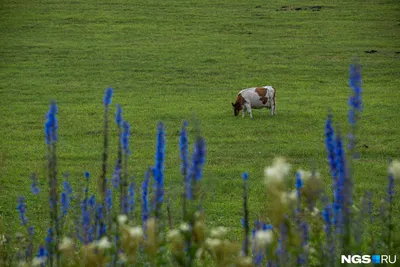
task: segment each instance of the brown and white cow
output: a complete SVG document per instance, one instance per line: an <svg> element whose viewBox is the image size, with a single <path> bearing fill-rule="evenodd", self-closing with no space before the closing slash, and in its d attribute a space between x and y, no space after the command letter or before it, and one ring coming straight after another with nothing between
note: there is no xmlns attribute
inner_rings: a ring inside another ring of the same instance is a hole
<svg viewBox="0 0 400 267"><path fill-rule="evenodd" d="M252 118L252 108L256 109L265 108L271 109L271 115L274 115L276 107L276 103L275 96L276 90L271 86L263 86L261 87L254 87L241 90L238 94L235 103L232 103L235 117L243 110L242 117L244 117L247 110L250 115L250 118Z"/></svg>

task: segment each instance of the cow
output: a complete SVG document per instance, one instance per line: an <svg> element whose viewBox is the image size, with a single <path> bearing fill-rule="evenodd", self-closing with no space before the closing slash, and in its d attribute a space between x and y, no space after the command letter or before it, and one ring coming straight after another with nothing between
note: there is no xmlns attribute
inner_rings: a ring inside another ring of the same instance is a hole
<svg viewBox="0 0 400 267"><path fill-rule="evenodd" d="M256 109L265 108L271 109L271 115L275 114L276 105L276 101L275 97L276 91L272 86L263 86L261 87L254 87L241 90L237 95L235 103L231 103L234 111L234 115L238 116L241 110L243 110L242 117L244 117L247 109L251 119L252 117L252 108Z"/></svg>

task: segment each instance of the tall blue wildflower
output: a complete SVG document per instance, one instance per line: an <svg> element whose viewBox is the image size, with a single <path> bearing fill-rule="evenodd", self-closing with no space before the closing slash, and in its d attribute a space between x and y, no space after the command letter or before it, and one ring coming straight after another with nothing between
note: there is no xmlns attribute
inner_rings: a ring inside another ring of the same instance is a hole
<svg viewBox="0 0 400 267"><path fill-rule="evenodd" d="M56 115L58 111L57 105L53 101L46 116L46 121L44 126L45 134L45 141L47 145L50 145L57 141L58 137L57 133L58 125L58 121Z"/></svg>
<svg viewBox="0 0 400 267"><path fill-rule="evenodd" d="M296 172L295 179L295 183L297 198L297 206L296 211L297 213L300 212L300 200L301 194L300 190L303 186L303 181L300 172Z"/></svg>
<svg viewBox="0 0 400 267"><path fill-rule="evenodd" d="M122 109L121 107L118 103L116 106L115 122L117 126L118 136L118 149L117 154L118 152L117 162L114 168L114 171L112 177L112 183L115 189L119 189L121 180L122 164L122 142L123 138L122 134L123 122Z"/></svg>
<svg viewBox="0 0 400 267"><path fill-rule="evenodd" d="M109 121L109 105L110 105L112 101L113 89L109 87L105 90L103 101L104 107L104 135L103 144L104 148L103 153L102 168L102 172L98 179L98 185L99 185L98 189L101 196L102 204L102 206L105 206L106 198L106 188L107 190L106 181L107 170L108 160L108 143Z"/></svg>
<svg viewBox="0 0 400 267"><path fill-rule="evenodd" d="M191 187L190 176L188 175L189 161L188 157L189 155L189 143L187 130L188 122L184 121L180 132L179 143L179 147L181 163L181 172L183 179L183 212L183 216L185 219L186 215L186 200L187 198L191 198Z"/></svg>
<svg viewBox="0 0 400 267"><path fill-rule="evenodd" d="M128 210L126 212L127 214L131 214L133 217L133 213L135 204L135 186L134 182L131 182L128 187Z"/></svg>
<svg viewBox="0 0 400 267"><path fill-rule="evenodd" d="M289 239L288 232L288 228L287 221L288 219L286 215L285 218L283 222L281 222L279 229L279 235L278 244L276 254L279 260L279 265L283 267L288 260L288 253L287 248Z"/></svg>
<svg viewBox="0 0 400 267"><path fill-rule="evenodd" d="M145 225L149 215L148 195L149 184L150 180L150 172L148 171L146 171L144 181L143 181L141 189L142 189L142 220L144 225Z"/></svg>
<svg viewBox="0 0 400 267"><path fill-rule="evenodd" d="M21 196L19 198L18 196L18 201L17 210L19 211L20 217L21 225L26 225L28 220L26 216L26 209L25 198Z"/></svg>
<svg viewBox="0 0 400 267"><path fill-rule="evenodd" d="M336 221L337 233L341 234L343 229L343 241L346 250L350 240L350 228L351 214L350 210L353 204L353 183L349 173L349 170L347 164L343 147L343 142L339 133L336 138L336 149L335 154L336 154L338 174L338 178L335 195L337 199L335 201Z"/></svg>
<svg viewBox="0 0 400 267"><path fill-rule="evenodd" d="M31 181L32 181L31 185L31 189L32 193L36 195L37 194L40 192L40 189L38 185L38 179L36 174L34 172L30 177Z"/></svg>
<svg viewBox="0 0 400 267"><path fill-rule="evenodd" d="M124 121L123 124L122 141L121 139L122 144L122 148L125 154L128 155L130 154L129 145L130 130L130 126L128 122Z"/></svg>
<svg viewBox="0 0 400 267"><path fill-rule="evenodd" d="M109 87L107 88L106 89L104 95L103 101L104 107L108 109L110 104L111 104L112 100L113 90L114 89Z"/></svg>
<svg viewBox="0 0 400 267"><path fill-rule="evenodd" d="M194 189L196 189L196 185L200 180L202 178L203 172L203 167L205 163L206 149L206 144L204 139L200 136L198 136L194 145L194 150L192 154L191 163L191 164L188 175L187 181L187 198L189 199L193 199L196 192L193 192Z"/></svg>
<svg viewBox="0 0 400 267"><path fill-rule="evenodd" d="M84 207L87 206L83 203L82 202L81 209L82 215L81 219L82 225L82 232L83 230L82 236L81 234L83 240L81 241L85 244L90 243L93 239L93 235L92 237L93 231L93 229L91 225L91 215L89 210Z"/></svg>
<svg viewBox="0 0 400 267"><path fill-rule="evenodd" d="M45 238L46 250L43 250L42 253L46 252L47 250L48 257L50 261L50 265L52 265L54 255L55 251L55 246L54 241L55 238L54 233L51 227L47 229L49 230L48 231L47 234Z"/></svg>
<svg viewBox="0 0 400 267"><path fill-rule="evenodd" d="M35 227L32 226L28 227L28 242L25 253L27 259L31 259L33 252L33 242L34 228Z"/></svg>
<svg viewBox="0 0 400 267"><path fill-rule="evenodd" d="M325 257L329 258L328 262L333 262L334 260L335 250L335 246L333 233L332 229L333 223L333 215L332 204L328 203L330 204L326 204L322 212L322 217L324 221L324 229L326 236L326 242L325 249L323 252Z"/></svg>
<svg viewBox="0 0 400 267"><path fill-rule="evenodd" d="M62 215L66 215L67 214L70 207L72 193L73 193L72 187L70 183L66 180L63 183L63 191L61 195L61 209Z"/></svg>
<svg viewBox="0 0 400 267"><path fill-rule="evenodd" d="M351 131L348 135L348 148L352 157L355 158L359 158L359 153L355 153L356 137L356 123L358 120L362 111L362 99L361 95L362 91L361 84L361 66L356 63L350 66L349 77L349 85L352 91L352 93L349 98L348 105L349 103L348 119L351 126Z"/></svg>
<svg viewBox="0 0 400 267"><path fill-rule="evenodd" d="M112 193L112 189L110 188L108 188L106 194L106 210L108 214L112 209L113 203Z"/></svg>
<svg viewBox="0 0 400 267"><path fill-rule="evenodd" d="M309 234L309 226L307 222L303 221L302 221L300 225L301 229L301 240L302 238L301 244L303 251L298 257L298 265L303 265L307 263L308 256L307 249L309 242L310 237Z"/></svg>
<svg viewBox="0 0 400 267"><path fill-rule="evenodd" d="M348 115L348 117L350 125L354 126L355 125L358 118L358 113L363 111L362 110L362 99L361 95L362 91L361 84L361 66L358 64L353 64L350 66L349 77L349 85L352 91L352 95L349 98L349 103L350 109Z"/></svg>
<svg viewBox="0 0 400 267"><path fill-rule="evenodd" d="M342 138L339 133L336 137L336 143L335 150L337 170L337 174L338 176L334 188L334 222L337 234L341 234L342 229L343 217L342 219L343 212L344 207L345 209L344 191L346 175L345 172L345 163L343 146L342 142Z"/></svg>
<svg viewBox="0 0 400 267"><path fill-rule="evenodd" d="M84 196L85 199L84 200L85 205L87 205L88 197L89 186L90 172L84 172L85 181Z"/></svg>
<svg viewBox="0 0 400 267"><path fill-rule="evenodd" d="M155 212L157 218L160 214L160 209L164 199L164 172L165 150L165 129L163 123L159 122L157 130L157 138L156 149L155 160L154 177L155 185L154 183L155 191Z"/></svg>
<svg viewBox="0 0 400 267"><path fill-rule="evenodd" d="M96 199L95 195L91 195L88 201L88 207L90 207L92 211L94 211L96 206Z"/></svg>
<svg viewBox="0 0 400 267"><path fill-rule="evenodd" d="M334 129L332 123L332 117L334 117L330 114L328 114L325 125L325 145L326 147L329 164L333 181L335 184L337 177L337 166L335 150L336 143L335 138L335 134Z"/></svg>
<svg viewBox="0 0 400 267"><path fill-rule="evenodd" d="M117 163L115 166L111 181L114 188L117 189L118 189L120 184L121 178L121 164Z"/></svg>
<svg viewBox="0 0 400 267"><path fill-rule="evenodd" d="M189 162L188 157L189 153L188 148L189 148L188 143L188 137L187 130L188 122L186 121L184 121L180 132L179 142L179 146L181 162L181 174L185 177L186 177L188 170Z"/></svg>
<svg viewBox="0 0 400 267"><path fill-rule="evenodd" d="M102 236L106 234L106 223L104 223L103 206L100 204L98 204L96 208L95 219L96 217L96 227L97 231L96 233L97 239L100 239Z"/></svg>
<svg viewBox="0 0 400 267"><path fill-rule="evenodd" d="M48 151L48 169L49 173L48 177L49 187L49 193L50 215L50 226L54 227L55 233L55 246L59 244L60 231L57 213L58 195L57 190L58 186L57 175L57 167L56 146L56 142L58 139L57 131L58 129L58 121L56 116L58 109L56 103L52 102L50 106L49 110L46 116L46 120L44 125L45 137L45 141L47 145ZM52 250L49 250L50 260L50 267L53 263L53 258L54 254ZM58 251L55 254L58 263L59 259L60 259Z"/></svg>
<svg viewBox="0 0 400 267"><path fill-rule="evenodd" d="M119 103L118 105L117 103L116 108L115 121L118 127L121 127L123 122L122 109Z"/></svg>
<svg viewBox="0 0 400 267"><path fill-rule="evenodd" d="M248 198L247 190L248 184L247 186L248 178L248 174L249 173L246 172L242 173L243 185L243 206L244 218L243 222L244 230L244 235L243 252L246 257L249 253L249 230L250 232L249 225Z"/></svg>
<svg viewBox="0 0 400 267"><path fill-rule="evenodd" d="M204 138L200 136L198 136L194 146L194 151L192 157L192 163L191 174L193 179L197 182L202 178L203 172L203 165L205 164L206 150L206 144Z"/></svg>
<svg viewBox="0 0 400 267"><path fill-rule="evenodd" d="M45 248L47 247L41 246L40 246L37 254L36 257L40 259L41 263L41 266L45 266L46 264L47 258L49 257L49 253L47 249Z"/></svg>

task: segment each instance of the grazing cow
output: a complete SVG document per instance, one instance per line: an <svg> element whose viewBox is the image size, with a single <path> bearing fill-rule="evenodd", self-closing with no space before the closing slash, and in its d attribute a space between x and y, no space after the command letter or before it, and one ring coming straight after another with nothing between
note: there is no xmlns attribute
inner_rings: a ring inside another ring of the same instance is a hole
<svg viewBox="0 0 400 267"><path fill-rule="evenodd" d="M243 110L242 117L244 117L247 109L250 115L250 118L252 118L252 108L256 109L265 108L271 109L271 115L274 115L276 106L276 102L275 97L276 90L271 86L263 86L261 87L254 87L241 90L238 94L235 103L232 103L235 117Z"/></svg>

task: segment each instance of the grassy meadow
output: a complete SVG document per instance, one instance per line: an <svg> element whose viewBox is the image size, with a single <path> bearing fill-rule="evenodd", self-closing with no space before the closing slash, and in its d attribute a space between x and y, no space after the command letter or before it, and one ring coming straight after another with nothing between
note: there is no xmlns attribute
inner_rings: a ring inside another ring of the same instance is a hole
<svg viewBox="0 0 400 267"><path fill-rule="evenodd" d="M250 221L260 217L265 219L266 196L263 183L264 169L277 156L284 156L293 166L293 181L295 170L317 168L326 182L326 190L330 189L330 177L324 142L324 124L329 107L343 134L349 131L347 119L349 89L348 84L348 68L355 56L363 66L362 72L364 109L357 133L361 158L354 163L355 192L357 201L367 189L372 191L377 202L386 194L388 158L400 158L400 75L400 7L398 1L371 0L365 1L241 1L237 0L165 1L69 1L51 0L35 1L3 0L0 6L0 212L7 230L13 233L21 230L16 209L18 195L25 195L27 202L27 216L35 227L37 240L43 240L48 226L47 171L43 124L50 100L56 100L59 108L58 172L69 172L74 190L82 190L84 171L90 171L93 177L100 176L103 142L103 110L102 99L105 87L115 88L111 111L114 115L116 102L122 104L124 117L132 126L129 172L136 176L138 199L136 211L139 217L139 187L146 169L153 164L157 123L162 120L166 124L167 147L165 176L166 200L170 202L174 224L181 220L181 201L178 196L182 191L178 143L179 133L183 120L189 120L191 145L194 139L195 113L207 145L207 155L202 184L207 225L228 227L234 239L242 236L242 172L249 172L249 201ZM277 89L277 116L271 117L266 109L253 111L254 119L234 117L231 105L240 89L270 84ZM115 163L117 138L116 126L112 123L110 169ZM37 172L42 192L35 196L30 192L30 174Z"/></svg>

